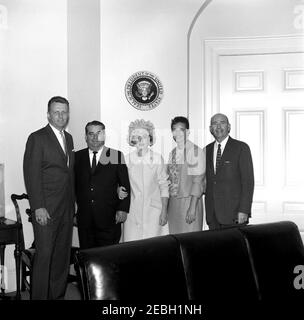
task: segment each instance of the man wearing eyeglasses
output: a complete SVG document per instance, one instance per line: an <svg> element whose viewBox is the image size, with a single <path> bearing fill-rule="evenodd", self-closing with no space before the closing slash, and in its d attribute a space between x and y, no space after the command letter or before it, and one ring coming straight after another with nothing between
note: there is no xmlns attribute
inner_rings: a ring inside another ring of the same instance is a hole
<svg viewBox="0 0 304 320"><path fill-rule="evenodd" d="M130 185L127 167L125 162L123 153L105 146L105 125L97 120L87 123L85 130L85 138L88 148L77 151L75 157L75 181L77 209L77 222L80 248L83 249L115 244L119 242L121 235L121 223L125 222L130 204L130 195L121 201L118 197L117 190L118 185L124 185L129 195L130 193Z"/></svg>
<svg viewBox="0 0 304 320"><path fill-rule="evenodd" d="M247 224L251 215L251 210L254 188L254 176L252 159L249 146L244 142L234 139L229 136L230 130L230 124L226 115L219 113L212 116L209 129L211 133L214 137L215 141L206 146L206 191L205 196L206 218L209 229L219 229L243 225Z"/></svg>

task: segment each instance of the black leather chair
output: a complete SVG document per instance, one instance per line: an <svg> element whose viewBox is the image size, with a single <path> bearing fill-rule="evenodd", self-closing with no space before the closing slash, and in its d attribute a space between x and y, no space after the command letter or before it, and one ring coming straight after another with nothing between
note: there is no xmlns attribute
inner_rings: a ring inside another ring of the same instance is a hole
<svg viewBox="0 0 304 320"><path fill-rule="evenodd" d="M121 300L127 302L153 303L161 301L170 302L197 301L210 310L215 311L225 305L232 309L234 319L238 313L242 315L242 319L248 319L248 311L252 312L252 304L263 307L271 303L274 298L277 307L281 305L277 301L290 302L302 307L304 299L304 290L298 290L294 285L295 274L294 269L297 265L304 266L304 248L298 228L294 223L285 221L256 225L252 225L213 231L201 231L171 235L82 250L77 253L76 260L79 267L80 283L83 298L87 300ZM246 307L246 313L240 312L242 306Z"/></svg>
<svg viewBox="0 0 304 320"><path fill-rule="evenodd" d="M22 235L21 244L21 249L22 253L21 258L21 291L28 290L30 293L31 288L30 283L32 268L33 260L35 252L35 245L34 240L29 248L25 248L24 240L23 227L22 225L21 231L21 237ZM17 217L17 222L18 220L22 224L22 220L19 206L18 201L26 200L26 206L29 206L28 199L28 195L24 193L22 195L12 194L11 199L14 205ZM71 246L71 250L70 265L75 268L75 255L79 248ZM70 272L68 276L68 283L77 282L77 277L74 272ZM31 210L28 208L24 210L28 217L28 222L32 222Z"/></svg>

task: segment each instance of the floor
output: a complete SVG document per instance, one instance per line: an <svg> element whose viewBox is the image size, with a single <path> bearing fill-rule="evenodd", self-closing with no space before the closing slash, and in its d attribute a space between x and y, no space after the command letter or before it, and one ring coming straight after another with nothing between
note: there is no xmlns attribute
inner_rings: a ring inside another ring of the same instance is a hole
<svg viewBox="0 0 304 320"><path fill-rule="evenodd" d="M67 287L65 298L64 300L81 300L81 295L77 285L77 283L69 283ZM23 291L25 292L21 292L21 300L30 300L29 297L29 292L27 291ZM16 292L10 292L6 294L6 297L9 299L15 298ZM1 301L1 297L0 299Z"/></svg>

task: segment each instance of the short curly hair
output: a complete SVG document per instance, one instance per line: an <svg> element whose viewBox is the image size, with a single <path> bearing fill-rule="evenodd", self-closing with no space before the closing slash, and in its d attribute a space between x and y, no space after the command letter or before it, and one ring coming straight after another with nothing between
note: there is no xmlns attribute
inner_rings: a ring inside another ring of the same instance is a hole
<svg viewBox="0 0 304 320"><path fill-rule="evenodd" d="M138 119L134 121L133 121L129 124L128 131L128 142L130 146L134 146L134 145L131 140L131 137L132 133L135 129L139 129L139 128L147 130L149 134L150 140L150 146L152 146L155 142L156 139L155 134L155 128L152 122L148 121L146 121L143 119Z"/></svg>

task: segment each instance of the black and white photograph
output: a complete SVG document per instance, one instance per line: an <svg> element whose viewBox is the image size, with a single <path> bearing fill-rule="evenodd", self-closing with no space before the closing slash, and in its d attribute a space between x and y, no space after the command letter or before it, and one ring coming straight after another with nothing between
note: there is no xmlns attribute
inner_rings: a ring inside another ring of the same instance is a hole
<svg viewBox="0 0 304 320"><path fill-rule="evenodd" d="M32 318L48 312L52 318L57 315L59 303L68 316L84 315L91 319L166 318L233 319L298 319L296 315L304 300L304 0L0 0L0 313L11 311L12 318L30 313Z"/></svg>

